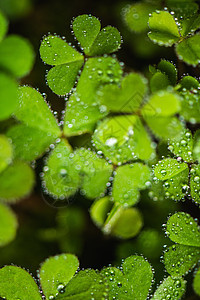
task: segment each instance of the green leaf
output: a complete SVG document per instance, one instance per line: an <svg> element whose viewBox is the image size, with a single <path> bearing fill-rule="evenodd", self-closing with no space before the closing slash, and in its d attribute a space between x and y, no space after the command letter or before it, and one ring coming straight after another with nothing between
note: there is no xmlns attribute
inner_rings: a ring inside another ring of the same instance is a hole
<svg viewBox="0 0 200 300"><path fill-rule="evenodd" d="M192 162L193 160L192 154L193 148L193 140L191 132L188 129L184 131L181 136L172 140L169 140L168 145L169 145L168 148L172 153L186 162Z"/></svg>
<svg viewBox="0 0 200 300"><path fill-rule="evenodd" d="M34 54L32 46L29 42L29 41L24 38L20 36L14 35L10 35L7 37L1 42L0 47L0 67L8 72L12 75L18 78L20 78L28 74L29 73L33 66L34 60Z"/></svg>
<svg viewBox="0 0 200 300"><path fill-rule="evenodd" d="M193 154L194 160L198 160L196 161L200 162L200 130L197 130L195 133L194 137L194 141Z"/></svg>
<svg viewBox="0 0 200 300"><path fill-rule="evenodd" d="M83 55L76 50L59 37L52 35L50 35L46 37L45 36L41 44L40 49L40 55L42 60L46 63L50 65L61 65L70 63L78 61L83 61Z"/></svg>
<svg viewBox="0 0 200 300"><path fill-rule="evenodd" d="M42 299L37 285L36 283L30 274L26 271L25 270L15 266L6 266L1 269L0 270L0 296L7 300L19 299L22 300L40 300Z"/></svg>
<svg viewBox="0 0 200 300"><path fill-rule="evenodd" d="M21 121L30 127L36 128L43 131L48 133L50 135L48 136L55 135L59 137L61 134L60 128L58 126L57 122L52 113L45 100L40 93L36 90L32 88L27 86L24 86L19 88L19 102L16 112L15 110L15 115L17 119Z"/></svg>
<svg viewBox="0 0 200 300"><path fill-rule="evenodd" d="M166 6L172 11L174 12L176 18L177 17L180 21L184 20L183 21L186 20L194 15L198 10L198 5L192 0L167 0L166 2ZM182 26L182 22L181 21L181 24Z"/></svg>
<svg viewBox="0 0 200 300"><path fill-rule="evenodd" d="M175 159L170 158L166 158L166 159L159 161L157 165L155 166L154 173L157 178L163 181L174 177L188 168L187 164L183 162L184 163L179 162Z"/></svg>
<svg viewBox="0 0 200 300"><path fill-rule="evenodd" d="M12 140L12 144L14 151L14 156L15 158L27 161L32 161L42 156L49 147L50 145L51 144L55 142L57 137L56 135L49 135L48 133L36 128L27 126L23 124L18 124L14 126L13 126L7 131L6 136L10 138Z"/></svg>
<svg viewBox="0 0 200 300"><path fill-rule="evenodd" d="M200 16L197 14L189 18L185 18L181 20L181 34L182 36L186 36L190 34L193 34L198 28L199 30L200 24ZM196 4L194 5L197 5L197 9L198 7L198 5Z"/></svg>
<svg viewBox="0 0 200 300"><path fill-rule="evenodd" d="M2 41L6 34L8 29L8 21L5 17L1 11L0 13L0 42Z"/></svg>
<svg viewBox="0 0 200 300"><path fill-rule="evenodd" d="M170 82L167 75L165 75L165 74L158 71L158 72L153 75L150 81L150 84L151 92L154 93L160 90L164 90L167 89L168 86L170 86Z"/></svg>
<svg viewBox="0 0 200 300"><path fill-rule="evenodd" d="M143 115L145 118L150 116L151 117L167 117L172 116L177 113L181 110L181 106L180 97L176 94L172 92L164 91L160 91L152 96L149 100L144 106L142 110Z"/></svg>
<svg viewBox="0 0 200 300"><path fill-rule="evenodd" d="M27 164L23 162L17 161L11 165L6 168L1 174L0 172L0 199L1 199L9 203L15 202L15 201L25 197L29 195L33 187L34 183L34 173L31 167Z"/></svg>
<svg viewBox="0 0 200 300"><path fill-rule="evenodd" d="M80 43L82 48L86 55L91 56L101 55L110 53L114 52L120 48L121 42L121 37L119 32L116 28L109 26L105 27L100 32L100 23L98 19L90 15L81 15L76 18L72 24L74 33L76 37Z"/></svg>
<svg viewBox="0 0 200 300"><path fill-rule="evenodd" d="M11 163L13 156L13 149L10 140L5 136L4 135L0 135L0 172L1 172Z"/></svg>
<svg viewBox="0 0 200 300"><path fill-rule="evenodd" d="M192 246L200 247L200 231L198 225L190 215L183 212L179 212L177 213L176 213L170 217L167 223L167 228L166 228L169 238L174 242L185 245Z"/></svg>
<svg viewBox="0 0 200 300"><path fill-rule="evenodd" d="M124 8L123 9L123 19L130 30L137 33L143 32L147 30L148 28L148 24L149 14L157 8L159 7L146 3L135 3L137 4L128 5Z"/></svg>
<svg viewBox="0 0 200 300"><path fill-rule="evenodd" d="M95 146L98 150L102 151L106 158L110 160L115 164L122 163L138 158L145 160L147 160L154 157L154 149L150 137L143 126L138 116L130 115L126 116L117 116L104 119L97 127L92 138L94 142Z"/></svg>
<svg viewBox="0 0 200 300"><path fill-rule="evenodd" d="M0 203L0 246L4 246L11 242L15 237L16 235L17 226L18 226L17 220L15 215L9 207L5 205Z"/></svg>
<svg viewBox="0 0 200 300"><path fill-rule="evenodd" d="M134 112L140 108L142 102L147 91L147 81L144 77L139 74L135 73L130 73L124 77L121 83L121 88L117 85L111 85L113 84L107 85L102 87L98 93L98 99L101 105L103 105L109 110L113 112L127 113Z"/></svg>
<svg viewBox="0 0 200 300"><path fill-rule="evenodd" d="M150 170L147 166L140 163L134 163L136 164L125 165L120 167L116 169L115 174L113 185L112 195L114 202L118 203L126 207L129 206L136 204L138 202L139 194L139 190L146 189L148 186L149 181L151 178Z"/></svg>
<svg viewBox="0 0 200 300"><path fill-rule="evenodd" d="M116 220L111 229L111 234L119 238L125 239L129 239L135 237L140 231L143 226L143 219L141 214L138 209L134 208L127 208L129 209L124 209L117 220Z"/></svg>
<svg viewBox="0 0 200 300"><path fill-rule="evenodd" d="M79 262L76 256L71 254L62 254L46 259L45 261L42 265L40 269L40 282L44 293L47 298L47 299L51 299L59 294L59 292L62 292L68 283L72 278L77 270L79 266Z"/></svg>
<svg viewBox="0 0 200 300"><path fill-rule="evenodd" d="M200 34L196 34L196 35L184 40L176 46L176 52L179 59L182 60L188 64L191 65L195 66L199 64L200 58Z"/></svg>
<svg viewBox="0 0 200 300"><path fill-rule="evenodd" d="M152 14L149 19L149 27L151 31L148 34L149 38L155 43L158 43L159 45L163 45L168 47L179 41L180 37L179 31L175 21L173 17L169 12L165 11L159 11L152 13Z"/></svg>
<svg viewBox="0 0 200 300"><path fill-rule="evenodd" d="M64 40L56 36L50 35L45 37L42 42L40 48L40 54L42 59L45 63L56 66L50 70L47 75L47 81L49 86L55 94L64 95L69 93L72 88L75 84L76 79L78 75L78 73L82 66L84 61L84 58L82 54L78 52L72 47L67 44Z"/></svg>
<svg viewBox="0 0 200 300"><path fill-rule="evenodd" d="M123 272L129 284L131 285L133 293L133 298L131 299L145 300L147 297L152 283L153 275L152 269L150 264L143 257L134 255L127 258L122 265L123 269Z"/></svg>
<svg viewBox="0 0 200 300"><path fill-rule="evenodd" d="M77 150L76 149L74 157L74 161L80 171L81 181L81 192L87 197L93 199L103 195L107 188L108 183L113 170L113 166L107 162L102 158L98 157L95 152L92 151L84 148L81 148Z"/></svg>
<svg viewBox="0 0 200 300"><path fill-rule="evenodd" d="M55 199L59 198L59 199L63 200L67 197L74 195L79 187L80 181L79 171L77 167L74 163L72 150L66 140L61 140L61 142L55 146L54 150L52 151L47 159L46 164L44 168L44 173L42 177L43 181L43 185L48 193L54 197Z"/></svg>
<svg viewBox="0 0 200 300"><path fill-rule="evenodd" d="M109 197L107 196L96 200L92 205L90 209L90 215L93 221L98 227L102 227L103 226L106 219L107 215L110 211L112 206L112 203Z"/></svg>
<svg viewBox="0 0 200 300"><path fill-rule="evenodd" d="M161 72L168 76L168 78L171 83L171 85L175 85L177 81L177 70L175 66L170 62L163 59L159 62L159 63L157 67Z"/></svg>
<svg viewBox="0 0 200 300"><path fill-rule="evenodd" d="M103 276L94 270L90 269L85 269L87 270L81 271L72 278L72 279L68 284L64 292L64 293L59 294L56 298L56 300L58 299L73 300L91 300L91 297L95 299L101 299L103 300L107 298L107 286L105 285Z"/></svg>
<svg viewBox="0 0 200 300"><path fill-rule="evenodd" d="M79 135L88 132L92 132L94 129L96 123L99 119L103 118L106 114L104 107L99 107L97 100L97 91L100 86L104 84L113 83L117 83L121 79L122 71L121 67L118 61L111 57L97 57L95 58L91 58L86 61L84 68L79 79L78 84L75 91L71 96L67 104L64 122L64 135L69 136Z"/></svg>
<svg viewBox="0 0 200 300"><path fill-rule="evenodd" d="M0 72L0 99L2 99L0 102L0 120L2 120L6 119L15 111L17 104L17 84L14 80L4 73Z"/></svg>
<svg viewBox="0 0 200 300"><path fill-rule="evenodd" d="M200 107L199 96L200 94L197 89L196 89L189 90L183 90L181 93L182 99L181 104L182 108L180 113L181 117L183 117L185 121L187 121L193 124L198 123L200 122Z"/></svg>
<svg viewBox="0 0 200 300"><path fill-rule="evenodd" d="M200 165L193 165L191 166L190 175L190 184L191 192L191 196L194 201L199 204L200 202L199 193L200 195Z"/></svg>
<svg viewBox="0 0 200 300"><path fill-rule="evenodd" d="M167 271L172 277L177 278L175 277L180 277L188 273L197 263L200 258L200 249L196 247L191 247L189 246L176 244L172 246L167 249L167 252L164 253L164 261L165 267Z"/></svg>
<svg viewBox="0 0 200 300"><path fill-rule="evenodd" d="M193 288L196 294L200 296L200 269L198 269L198 270L194 276L193 284Z"/></svg>
<svg viewBox="0 0 200 300"><path fill-rule="evenodd" d="M153 296L152 300L160 300L167 299L167 296L170 300L170 298L174 300L180 300L184 294L186 289L186 281L181 278L177 279L174 279L169 276L165 279L164 280L157 289Z"/></svg>
<svg viewBox="0 0 200 300"><path fill-rule="evenodd" d="M180 80L179 84L181 84L181 88L184 89L184 88L188 90L194 89L198 89L200 86L200 85L199 81L195 78L191 76L187 75L189 76L185 76Z"/></svg>

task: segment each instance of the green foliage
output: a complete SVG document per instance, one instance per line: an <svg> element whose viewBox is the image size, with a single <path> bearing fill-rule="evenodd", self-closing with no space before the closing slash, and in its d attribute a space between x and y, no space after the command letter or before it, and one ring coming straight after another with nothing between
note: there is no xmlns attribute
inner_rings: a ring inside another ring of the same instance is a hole
<svg viewBox="0 0 200 300"><path fill-rule="evenodd" d="M9 140L6 136L2 135L0 135L0 172L1 172L11 163L13 156L13 151L12 146Z"/></svg>
<svg viewBox="0 0 200 300"><path fill-rule="evenodd" d="M17 226L17 220L10 208L5 205L0 203L0 246L3 246L7 244L15 238Z"/></svg>
<svg viewBox="0 0 200 300"><path fill-rule="evenodd" d="M0 40L1 42L4 37L8 29L8 22L4 15L3 16L2 12L0 12Z"/></svg>
<svg viewBox="0 0 200 300"><path fill-rule="evenodd" d="M196 294L199 295L200 295L200 271L199 269L195 275L193 283L193 287Z"/></svg>
<svg viewBox="0 0 200 300"><path fill-rule="evenodd" d="M185 292L186 285L186 281L182 279L174 279L170 276L166 278L157 289L152 299L156 300L160 300L166 298L171 298L175 300L181 299L181 298Z"/></svg>

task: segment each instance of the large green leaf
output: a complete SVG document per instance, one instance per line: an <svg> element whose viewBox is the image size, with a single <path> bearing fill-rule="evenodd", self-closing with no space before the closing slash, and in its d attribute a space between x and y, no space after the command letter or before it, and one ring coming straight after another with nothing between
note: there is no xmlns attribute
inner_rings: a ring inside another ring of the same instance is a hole
<svg viewBox="0 0 200 300"><path fill-rule="evenodd" d="M170 217L167 223L167 228L166 228L169 238L174 242L185 245L192 246L200 247L200 231L198 225L190 215L183 212L179 212L177 213L176 213Z"/></svg>
<svg viewBox="0 0 200 300"><path fill-rule="evenodd" d="M14 126L13 126L7 131L6 136L8 137L12 140L12 144L14 151L14 156L15 158L27 161L32 161L39 158L39 157L43 155L50 145L56 141L57 136L55 135L49 135L49 133L45 131L43 131L37 128L27 126L23 124L18 124Z"/></svg>
<svg viewBox="0 0 200 300"><path fill-rule="evenodd" d="M67 197L74 195L79 187L80 181L79 171L77 167L74 163L72 150L66 140L61 140L61 142L55 146L54 150L50 154L50 155L47 159L46 164L44 168L44 173L42 178L43 180L43 185L48 193L52 195L55 199L59 198L63 200Z"/></svg>
<svg viewBox="0 0 200 300"><path fill-rule="evenodd" d="M5 136L4 135L0 135L0 172L1 172L11 163L13 156L13 149L10 140Z"/></svg>
<svg viewBox="0 0 200 300"><path fill-rule="evenodd" d="M106 158L107 158L116 164L126 162L134 159L139 158L143 160L147 160L154 157L154 150L151 139L141 122L138 116L131 115L125 116L117 116L108 118L103 120L97 127L93 135L93 139L95 146L98 150L102 151Z"/></svg>
<svg viewBox="0 0 200 300"><path fill-rule="evenodd" d="M176 48L176 52L178 56L179 59L182 60L188 64L191 65L195 66L199 64L200 58L200 35L198 34L195 35L187 39L184 39L181 43L177 44Z"/></svg>
<svg viewBox="0 0 200 300"><path fill-rule="evenodd" d="M34 173L31 167L27 164L23 162L19 161L15 161L12 165L8 166L1 174L0 172L0 199L1 199L7 202L14 202L29 195L33 187L34 183Z"/></svg>
<svg viewBox="0 0 200 300"><path fill-rule="evenodd" d="M63 292L64 289L68 283L72 278L77 270L79 266L79 262L76 256L75 256L71 254L62 254L46 259L45 261L42 265L40 269L40 281L42 288L43 292L47 298L47 299L51 299L56 296L61 292Z"/></svg>
<svg viewBox="0 0 200 300"><path fill-rule="evenodd" d="M120 167L115 171L115 175L113 185L112 195L114 202L118 203L126 207L129 206L136 204L138 201L139 195L139 191L148 187L148 184L151 177L150 174L150 170L147 166L140 163L134 163L136 164L125 165Z"/></svg>
<svg viewBox="0 0 200 300"><path fill-rule="evenodd" d="M5 17L1 11L0 14L0 42L2 41L8 29L8 21Z"/></svg>
<svg viewBox="0 0 200 300"><path fill-rule="evenodd" d="M87 197L93 199L103 195L106 190L107 186L108 183L113 170L113 166L107 162L106 163L105 159L98 157L93 151L83 148L81 148L75 151L75 153L74 160L76 165L80 172L81 180L81 192Z"/></svg>
<svg viewBox="0 0 200 300"><path fill-rule="evenodd" d="M193 160L192 154L193 150L193 140L191 132L188 129L184 131L183 132L180 137L173 139L175 140L171 140L167 143L169 144L168 149L174 154L178 157L182 159L187 162L192 162Z"/></svg>
<svg viewBox="0 0 200 300"><path fill-rule="evenodd" d="M111 26L107 26L100 31L100 24L99 20L94 17L90 15L81 15L74 19L72 26L74 33L77 39L80 43L82 48L86 55L91 56L101 55L110 53L114 52L120 48L121 42L121 37L119 31L115 28Z"/></svg>
<svg viewBox="0 0 200 300"><path fill-rule="evenodd" d="M130 73L124 77L121 83L121 88L117 85L112 85L112 84L104 86L99 92L98 97L100 104L105 106L108 111L123 113L129 113L134 112L140 108L142 102L147 91L147 83L146 79L139 74L135 73Z"/></svg>
<svg viewBox="0 0 200 300"><path fill-rule="evenodd" d="M188 168L187 164L183 162L183 163L180 162L175 159L170 158L166 158L166 159L159 161L158 164L156 164L154 171L155 176L159 179L164 181L165 180L170 179L187 169L189 169Z"/></svg>
<svg viewBox="0 0 200 300"><path fill-rule="evenodd" d="M40 93L36 90L32 88L27 86L24 86L19 88L19 101L17 109L15 112L15 115L17 118L28 126L42 130L50 135L56 135L59 137L61 134L60 128L58 126L57 122L52 113L45 100Z"/></svg>
<svg viewBox="0 0 200 300"><path fill-rule="evenodd" d="M167 271L172 277L177 278L175 277L180 277L188 273L197 263L200 258L200 249L197 247L190 247L190 246L175 244L177 245L170 246L164 254L164 261L165 267Z"/></svg>
<svg viewBox="0 0 200 300"><path fill-rule="evenodd" d="M200 269L197 269L199 270L195 273L193 283L193 288L196 294L200 296Z"/></svg>
<svg viewBox="0 0 200 300"><path fill-rule="evenodd" d="M179 31L175 21L173 17L169 12L165 11L157 11L153 13L152 14L149 19L149 27L151 31L148 34L149 38L155 43L157 43L160 45L168 46L168 47L179 41L180 37Z"/></svg>
<svg viewBox="0 0 200 300"><path fill-rule="evenodd" d="M0 120L3 120L8 118L15 110L17 106L17 88L18 90L17 84L14 80L4 73L2 72L0 72L0 100L1 98L0 105Z"/></svg>
<svg viewBox="0 0 200 300"><path fill-rule="evenodd" d="M191 192L191 196L194 201L199 204L200 202L199 194L200 192L200 165L193 165L191 166L190 175L190 184Z"/></svg>
<svg viewBox="0 0 200 300"><path fill-rule="evenodd" d="M40 48L40 54L43 61L48 64L55 66L48 72L47 77L47 81L49 86L55 94L64 95L70 92L75 83L78 73L82 66L84 61L83 55L75 50L75 49L68 44L62 39L56 36L50 35L45 37L42 42Z"/></svg>
<svg viewBox="0 0 200 300"><path fill-rule="evenodd" d="M105 281L102 275L95 271L91 269L86 269L86 270L78 272L67 285L65 291L57 296L56 299L73 300L91 300L91 298L95 299L99 299L106 300L108 295L107 291L107 287L104 282Z"/></svg>
<svg viewBox="0 0 200 300"><path fill-rule="evenodd" d="M32 277L28 272L21 268L14 266L6 266L1 269L0 270L0 296L7 300L19 299L22 300L40 300L42 299L37 285L33 278Z"/></svg>
<svg viewBox="0 0 200 300"><path fill-rule="evenodd" d="M17 227L18 225L17 220L15 215L9 207L5 205L0 203L0 246L4 246L9 243L15 238Z"/></svg>
<svg viewBox="0 0 200 300"><path fill-rule="evenodd" d="M32 46L29 42L29 41L22 37L15 35L10 35L7 37L1 42L0 47L0 67L8 72L12 75L18 78L22 77L28 74L32 68L34 61L34 54Z"/></svg>
<svg viewBox="0 0 200 300"><path fill-rule="evenodd" d="M87 132L93 132L96 122L100 119L104 117L106 113L104 107L99 107L97 100L97 91L100 86L104 84L113 83L118 83L121 78L122 72L121 66L117 60L111 57L99 57L91 58L86 61L84 68L79 79L78 84L75 91L68 100L66 110L64 122L64 135L69 136L78 135Z"/></svg>
<svg viewBox="0 0 200 300"><path fill-rule="evenodd" d="M175 279L174 279L170 276L165 279L164 280L157 289L153 296L152 300L160 300L167 299L180 300L184 294L186 289L186 281L181 278Z"/></svg>

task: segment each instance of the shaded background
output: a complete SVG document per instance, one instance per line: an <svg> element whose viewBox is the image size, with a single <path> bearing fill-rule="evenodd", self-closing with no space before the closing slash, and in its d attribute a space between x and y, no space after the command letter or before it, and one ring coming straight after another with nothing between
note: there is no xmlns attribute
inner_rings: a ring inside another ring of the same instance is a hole
<svg viewBox="0 0 200 300"><path fill-rule="evenodd" d="M152 202L144 192L142 199L138 206L144 215L144 228L152 228L154 233L149 242L141 237L138 242L137 238L124 242L117 239L103 236L102 232L91 221L89 215L89 208L92 203L79 195L71 200L66 208L55 208L48 204L52 202L47 196L42 195L39 174L42 170L43 160L41 159L36 163L37 185L32 195L13 207L17 214L19 221L19 229L16 239L7 246L0 249L0 265L14 263L30 270L35 275L40 263L48 256L68 251L77 254L83 267L100 268L114 262L118 263L121 258L136 253L145 255L156 269L156 280L159 281L163 276L163 267L159 258L162 252L162 245L170 242L164 236L161 227L163 220L167 220L168 213L179 209L189 212L195 217L199 217L199 212L196 206L186 199L181 208L175 203L170 201L164 202ZM29 39L33 46L36 54L35 64L31 73L23 79L22 84L28 84L39 89L41 93L46 93L48 101L54 110L58 112L58 119L65 106L65 100L53 94L46 84L45 75L48 67L43 64L39 56L39 48L42 37L49 32L56 33L61 36L65 36L67 41L75 44L71 32L70 26L72 18L84 13L95 15L102 21L102 26L111 25L116 26L122 34L124 42L116 57L125 63L125 71L135 70L144 73L148 76L148 65L158 63L161 57L174 61L179 67L179 77L184 73L190 72L191 75L199 76L198 70L194 70L177 61L172 49L155 46L150 42L145 34L133 34L128 31L122 20L123 8L127 3L126 1L101 0L96 1L40 0L0 0L0 7L8 17L10 21L9 34L18 34ZM150 248L150 257L147 256ZM147 250L144 254L145 246ZM194 297L189 299L198 299Z"/></svg>

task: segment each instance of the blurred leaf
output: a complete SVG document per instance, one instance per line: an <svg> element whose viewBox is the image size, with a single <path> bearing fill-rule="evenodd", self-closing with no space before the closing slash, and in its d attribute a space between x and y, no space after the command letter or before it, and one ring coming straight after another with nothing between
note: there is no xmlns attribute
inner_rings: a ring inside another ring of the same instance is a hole
<svg viewBox="0 0 200 300"><path fill-rule="evenodd" d="M1 174L0 172L0 199L1 199L9 203L15 202L16 201L29 195L34 185L35 181L34 177L34 173L31 167L27 164L23 162L19 161L15 161L12 165L8 166Z"/></svg>
<svg viewBox="0 0 200 300"><path fill-rule="evenodd" d="M107 196L96 200L92 205L90 209L90 215L93 221L97 226L101 227L103 226L107 216L108 212L110 212L111 206L112 208L112 203L109 197Z"/></svg>
<svg viewBox="0 0 200 300"><path fill-rule="evenodd" d="M200 58L200 35L198 34L195 35L185 40L184 40L176 46L176 52L179 59L182 60L188 64L191 65L195 66L199 64Z"/></svg>
<svg viewBox="0 0 200 300"><path fill-rule="evenodd" d="M1 11L0 13L0 42L2 41L6 34L8 29L8 21L5 17Z"/></svg>
<svg viewBox="0 0 200 300"><path fill-rule="evenodd" d="M150 84L151 92L154 93L160 90L164 90L167 89L168 86L170 86L170 82L167 75L165 75L165 74L158 71L158 72L153 75L150 81Z"/></svg>
<svg viewBox="0 0 200 300"><path fill-rule="evenodd" d="M151 31L148 34L149 38L155 43L158 43L159 45L163 45L168 47L179 41L180 37L179 31L175 21L173 17L169 12L165 11L155 11L149 18L149 27Z"/></svg>
<svg viewBox="0 0 200 300"><path fill-rule="evenodd" d="M2 135L0 135L0 172L1 172L11 163L13 156L13 149L11 144L9 140L6 136Z"/></svg>
<svg viewBox="0 0 200 300"><path fill-rule="evenodd" d="M189 90L183 90L183 92L181 92L182 99L181 104L182 108L180 112L181 117L183 117L185 121L188 121L193 124L198 123L200 122L200 110L199 93L197 89L196 89Z"/></svg>
<svg viewBox="0 0 200 300"><path fill-rule="evenodd" d="M166 74L168 78L171 83L171 85L175 85L177 80L177 70L175 66L170 62L163 59L159 62L159 63L157 67L158 67L158 68L162 73Z"/></svg>
<svg viewBox="0 0 200 300"><path fill-rule="evenodd" d="M0 67L8 72L12 75L18 78L20 78L28 74L31 70L33 66L34 60L34 52L32 46L29 41L22 37L17 35L10 35L7 37L1 42L0 47Z"/></svg>
<svg viewBox="0 0 200 300"><path fill-rule="evenodd" d="M196 294L200 296L200 269L197 269L199 270L195 273L193 283L193 288Z"/></svg>
<svg viewBox="0 0 200 300"><path fill-rule="evenodd" d="M4 73L0 72L0 100L1 98L0 105L0 120L4 120L8 118L15 110L17 105L17 84L14 80Z"/></svg>
<svg viewBox="0 0 200 300"><path fill-rule="evenodd" d="M193 165L191 166L190 175L190 184L191 192L191 196L194 201L199 204L200 202L199 196L200 190L200 165Z"/></svg>
<svg viewBox="0 0 200 300"><path fill-rule="evenodd" d="M15 266L6 266L1 269L0 270L0 296L8 300L18 299L23 300L29 300L31 299L36 300L40 300L42 299L37 285L36 283L30 274L26 271L25 270Z"/></svg>
<svg viewBox="0 0 200 300"><path fill-rule="evenodd" d="M197 263L200 258L200 249L196 247L191 247L189 246L176 244L172 246L167 249L167 252L164 253L164 264L167 271L171 276L175 278L180 277L188 273Z"/></svg>
<svg viewBox="0 0 200 300"><path fill-rule="evenodd" d="M184 294L186 289L186 281L181 278L177 279L174 279L169 276L165 279L164 280L157 289L153 296L152 300L162 300L166 298L166 297L171 298L174 300L180 300Z"/></svg>
<svg viewBox="0 0 200 300"><path fill-rule="evenodd" d="M191 132L187 129L188 130L183 131L182 135L176 139L176 138L173 140L169 140L168 145L169 143L168 149L174 154L178 157L180 157L186 162L192 162L193 160L192 154L193 150L193 140Z"/></svg>
<svg viewBox="0 0 200 300"><path fill-rule="evenodd" d="M51 298L56 296L61 292L62 292L68 283L72 278L77 270L79 266L79 262L76 256L75 256L71 254L62 254L46 259L45 261L42 265L40 269L40 282L44 293L47 298L48 299L52 299Z"/></svg>
<svg viewBox="0 0 200 300"><path fill-rule="evenodd" d="M195 78L191 76L187 75L189 76L185 76L180 80L179 84L181 84L181 88L184 89L184 88L188 90L194 89L198 89L200 86L200 85L199 81Z"/></svg>
<svg viewBox="0 0 200 300"><path fill-rule="evenodd" d="M9 207L5 205L0 203L0 246L4 246L9 243L15 238L17 227L18 225L17 220L15 215Z"/></svg>

